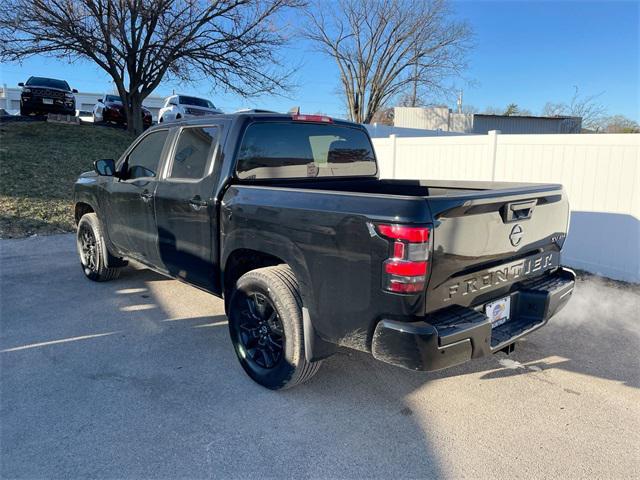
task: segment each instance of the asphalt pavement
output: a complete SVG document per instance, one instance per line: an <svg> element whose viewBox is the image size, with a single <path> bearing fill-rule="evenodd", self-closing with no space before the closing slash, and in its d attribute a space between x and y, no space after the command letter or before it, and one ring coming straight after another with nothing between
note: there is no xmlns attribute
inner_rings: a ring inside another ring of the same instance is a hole
<svg viewBox="0 0 640 480"><path fill-rule="evenodd" d="M83 278L71 235L0 241L0 475L4 478L461 478L640 478L640 287L591 278L580 281L568 307L543 329L519 343L512 355L501 354L436 373L409 372L377 361L367 354L345 350L326 361L317 376L306 385L284 392L271 392L250 381L233 354L221 301L201 291L140 268L128 267L119 280L99 285Z"/></svg>

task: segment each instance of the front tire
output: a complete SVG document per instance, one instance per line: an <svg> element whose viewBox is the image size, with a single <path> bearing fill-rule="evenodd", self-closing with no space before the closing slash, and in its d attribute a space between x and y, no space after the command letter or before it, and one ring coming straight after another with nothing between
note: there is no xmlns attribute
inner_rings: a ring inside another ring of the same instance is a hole
<svg viewBox="0 0 640 480"><path fill-rule="evenodd" d="M308 362L305 356L302 320L302 303L298 284L290 268L286 264L250 271L242 276L237 282L230 299L228 312L230 336L237 356L246 373L257 383L272 390L286 389L305 382L317 373L321 362Z"/></svg>
<svg viewBox="0 0 640 480"><path fill-rule="evenodd" d="M80 258L81 266L86 277L93 281L101 282L115 279L119 276L121 268L107 267L107 260L110 255L107 248L99 219L95 213L87 213L79 220L77 231L77 247Z"/></svg>

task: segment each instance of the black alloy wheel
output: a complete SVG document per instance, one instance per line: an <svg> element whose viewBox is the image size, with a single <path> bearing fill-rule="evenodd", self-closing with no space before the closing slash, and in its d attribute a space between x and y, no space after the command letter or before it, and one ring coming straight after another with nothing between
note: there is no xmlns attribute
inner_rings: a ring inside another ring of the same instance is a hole
<svg viewBox="0 0 640 480"><path fill-rule="evenodd" d="M281 265L259 268L245 273L235 283L226 310L229 320L229 331L235 352L242 367L253 380L264 387L274 390L290 388L308 380L318 371L321 361L307 361L305 351L302 302L297 279L288 265Z"/></svg>
<svg viewBox="0 0 640 480"><path fill-rule="evenodd" d="M94 233L88 224L81 224L78 229L78 244L81 262L85 270L85 274L88 275L93 272L97 272L98 259L97 245Z"/></svg>
<svg viewBox="0 0 640 480"><path fill-rule="evenodd" d="M259 292L250 292L237 298L238 304L234 306L240 318L234 324L237 336L246 355L247 361L260 368L267 369L273 368L282 360L285 343L284 330L279 316L272 302L263 294Z"/></svg>
<svg viewBox="0 0 640 480"><path fill-rule="evenodd" d="M83 271L87 278L94 281L107 281L117 278L120 272L120 268L127 263L125 261L110 254L105 243L102 231L102 227L95 213L94 212L83 215L78 223L76 238L78 252Z"/></svg>

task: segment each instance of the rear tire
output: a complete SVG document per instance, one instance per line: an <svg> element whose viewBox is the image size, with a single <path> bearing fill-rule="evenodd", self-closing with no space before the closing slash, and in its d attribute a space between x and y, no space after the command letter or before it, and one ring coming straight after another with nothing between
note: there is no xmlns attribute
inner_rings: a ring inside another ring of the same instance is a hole
<svg viewBox="0 0 640 480"><path fill-rule="evenodd" d="M31 115L31 111L27 109L20 106L20 115L23 116L29 116Z"/></svg>
<svg viewBox="0 0 640 480"><path fill-rule="evenodd" d="M308 362L305 355L302 316L302 303L298 284L290 268L286 264L250 271L242 276L237 282L230 299L228 312L230 336L237 356L246 373L257 383L267 388L274 390L291 388L308 380L317 373L322 362Z"/></svg>
<svg viewBox="0 0 640 480"><path fill-rule="evenodd" d="M93 281L101 282L115 279L120 275L121 268L107 267L107 260L110 254L107 248L102 229L99 219L95 213L87 213L79 220L77 231L77 246L81 264L84 273L86 277Z"/></svg>

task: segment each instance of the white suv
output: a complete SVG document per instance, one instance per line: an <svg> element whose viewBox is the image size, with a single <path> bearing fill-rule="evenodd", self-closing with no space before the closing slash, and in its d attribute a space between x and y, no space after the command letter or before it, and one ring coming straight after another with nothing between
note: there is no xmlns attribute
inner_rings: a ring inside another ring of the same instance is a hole
<svg viewBox="0 0 640 480"><path fill-rule="evenodd" d="M164 105L159 111L158 115L159 123L169 122L187 118L208 115L224 113L221 110L217 109L213 103L206 99L196 97L181 95L174 95L166 98Z"/></svg>

